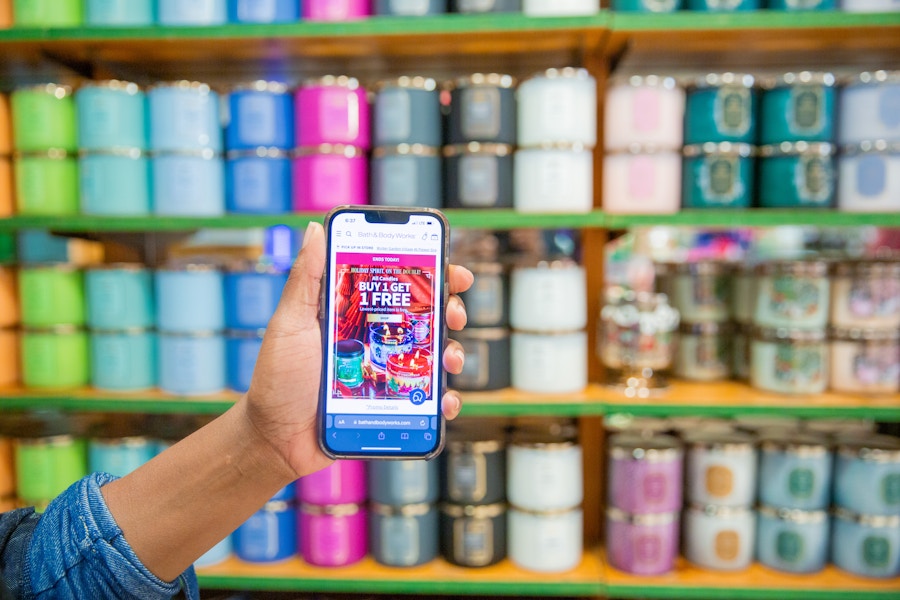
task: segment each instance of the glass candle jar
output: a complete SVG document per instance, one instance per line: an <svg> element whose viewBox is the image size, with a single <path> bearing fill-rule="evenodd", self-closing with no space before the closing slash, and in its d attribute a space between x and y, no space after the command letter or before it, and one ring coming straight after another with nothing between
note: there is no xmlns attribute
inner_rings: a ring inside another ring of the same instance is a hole
<svg viewBox="0 0 900 600"><path fill-rule="evenodd" d="M412 351L414 344L414 331L408 322L401 322L400 324L376 323L369 324L369 343L370 361L374 367L382 371L386 369L389 358L394 355L407 355Z"/></svg>
<svg viewBox="0 0 900 600"><path fill-rule="evenodd" d="M716 381L728 379L732 373L732 362L731 358L733 330L729 325L709 322L696 324L681 323L678 339L678 348L675 355L674 374L683 379L695 381Z"/></svg>
<svg viewBox="0 0 900 600"><path fill-rule="evenodd" d="M685 90L677 84L675 77L652 75L634 76L613 80L607 88L605 105L604 142L606 151L624 151L636 145L651 146L661 150L680 150L683 144L684 134Z"/></svg>
<svg viewBox="0 0 900 600"><path fill-rule="evenodd" d="M442 168L439 148L405 144L397 146L375 148L370 162L371 178L370 200L373 205L394 205L412 207L440 208L442 204Z"/></svg>
<svg viewBox="0 0 900 600"><path fill-rule="evenodd" d="M703 144L689 145L684 147L684 172L682 182L682 205L686 208L746 208L751 206L754 195L754 185L753 170L755 149L748 144L736 144L729 142L714 143L708 142Z"/></svg>
<svg viewBox="0 0 900 600"><path fill-rule="evenodd" d="M155 151L176 152L211 150L216 153L221 152L223 148L219 110L219 95L205 83L185 81L159 83L149 88L148 94L150 134L150 148ZM180 0L170 0L170 4L178 4Z"/></svg>
<svg viewBox="0 0 900 600"><path fill-rule="evenodd" d="M755 329L751 343L751 371L750 380L753 387L766 391L787 394L820 394L826 389L828 378L828 349L824 330Z"/></svg>
<svg viewBox="0 0 900 600"><path fill-rule="evenodd" d="M476 262L465 265L474 274L474 281L472 285L467 291L460 294L460 298L465 302L467 316L467 325L472 328L503 327L508 325L509 315L508 311L509 297L509 278L505 266L499 262Z"/></svg>
<svg viewBox="0 0 900 600"><path fill-rule="evenodd" d="M16 204L16 212L23 216L55 216L59 217L77 215L80 209L78 163L75 156L65 151L54 149L41 152L16 154L14 161L14 177Z"/></svg>
<svg viewBox="0 0 900 600"><path fill-rule="evenodd" d="M94 329L111 330L124 330L136 328L152 328L155 324L155 311L152 272L140 263L112 263L90 268L85 271L84 276L87 311L86 316L87 326Z"/></svg>
<svg viewBox="0 0 900 600"><path fill-rule="evenodd" d="M524 14L534 16L565 16L592 15L598 13L600 9L600 4L599 0L522 0L522 10Z"/></svg>
<svg viewBox="0 0 900 600"><path fill-rule="evenodd" d="M451 5L453 12L466 14L477 13L488 13L521 12L522 8L522 0L451 0Z"/></svg>
<svg viewBox="0 0 900 600"><path fill-rule="evenodd" d="M151 331L139 329L132 329L123 331L115 331L93 330L90 335L90 349L91 383L97 390L112 391L138 391L151 389L157 385L157 336Z"/></svg>
<svg viewBox="0 0 900 600"><path fill-rule="evenodd" d="M492 73L476 73L445 84L445 88L449 89L451 98L447 128L447 142L452 145L473 142L508 144L517 144L517 105L515 93L516 79L509 75Z"/></svg>
<svg viewBox="0 0 900 600"><path fill-rule="evenodd" d="M687 91L685 114L685 145L726 142L753 144L756 139L756 105L758 101L755 87L755 78L747 73L710 73L696 79Z"/></svg>
<svg viewBox="0 0 900 600"><path fill-rule="evenodd" d="M158 21L160 25L169 26L205 26L220 25L227 22L227 5L226 0L157 0Z"/></svg>
<svg viewBox="0 0 900 600"><path fill-rule="evenodd" d="M58 389L79 388L88 384L90 379L88 338L85 332L72 326L61 326L50 329L28 329L22 332L21 340L22 382L26 387L38 389Z"/></svg>
<svg viewBox="0 0 900 600"><path fill-rule="evenodd" d="M839 97L838 141L842 144L858 144L867 141L883 139L893 141L900 141L900 125L895 117L897 97L900 92L900 71L879 70L860 73L840 89ZM843 10L849 10L846 5Z"/></svg>
<svg viewBox="0 0 900 600"><path fill-rule="evenodd" d="M168 152L158 152L153 155L151 168L152 178L152 204L155 215L180 216L223 216L225 212L225 166L223 157L211 149L194 151Z"/></svg>
<svg viewBox="0 0 900 600"><path fill-rule="evenodd" d="M779 509L761 505L758 512L756 539L756 554L761 564L774 569L790 573L805 574L816 573L823 570L827 561L829 542L829 514L823 510L811 511Z"/></svg>
<svg viewBox="0 0 900 600"><path fill-rule="evenodd" d="M357 20L371 15L371 0L306 0L301 4L302 10L302 19L312 21L333 21L340 22Z"/></svg>
<svg viewBox="0 0 900 600"><path fill-rule="evenodd" d="M701 505L714 505L722 507L744 507L752 505L756 497L757 481L757 453L753 437L746 434L735 432L730 434L703 433L687 436L686 477L687 490L686 497L688 502Z"/></svg>
<svg viewBox="0 0 900 600"><path fill-rule="evenodd" d="M431 398L431 388L433 365L433 360L431 352L423 348L412 349L408 354L392 354L387 358L385 391L390 398L407 399L415 403L418 396L419 402Z"/></svg>
<svg viewBox="0 0 900 600"><path fill-rule="evenodd" d="M227 387L226 368L226 353L224 336L220 333L211 331L207 332L196 331L187 333L160 332L158 345L159 383L160 389L170 394L182 396L193 396L213 394L223 391Z"/></svg>
<svg viewBox="0 0 900 600"><path fill-rule="evenodd" d="M152 202L151 183L151 160L143 151L133 148L127 150L93 151L81 153L78 166L81 213L86 215L121 216L146 216L150 214Z"/></svg>
<svg viewBox="0 0 900 600"><path fill-rule="evenodd" d="M20 87L12 92L10 98L12 120L13 148L20 152L39 152L54 149L71 152L77 150L77 124L76 107L71 87L53 83ZM20 4L30 4L30 0Z"/></svg>
<svg viewBox="0 0 900 600"><path fill-rule="evenodd" d="M658 266L657 275L663 290L667 292L674 308L678 310L681 320L687 323L725 322L730 320L730 277L732 269L729 264L719 261L699 261L680 263L668 263Z"/></svg>
<svg viewBox="0 0 900 600"><path fill-rule="evenodd" d="M238 85L230 89L228 96L229 120L225 129L225 145L228 150L255 150L259 148L276 148L282 150L288 150L294 148L294 118L293 99L286 84L276 81L260 80Z"/></svg>
<svg viewBox="0 0 900 600"><path fill-rule="evenodd" d="M363 559L368 551L367 512L365 506L354 504L347 504L324 506L303 503L300 508L298 535L300 542L300 555L310 565L324 567L338 567L350 565Z"/></svg>
<svg viewBox="0 0 900 600"><path fill-rule="evenodd" d="M427 147L439 147L442 143L440 92L434 79L418 76L403 76L399 78L379 81L375 86L376 92L373 107L373 146L378 147L405 144L413 145L417 144Z"/></svg>
<svg viewBox="0 0 900 600"><path fill-rule="evenodd" d="M543 261L532 267L519 267L512 271L510 282L510 324L514 329L533 332L571 331L582 329L587 325L586 270L572 260L548 262Z"/></svg>
<svg viewBox="0 0 900 600"><path fill-rule="evenodd" d="M609 153L603 159L603 179L602 186L603 208L606 212L618 214L670 214L678 212L681 206L682 160L680 153L673 150L657 150L647 146L638 146L631 149Z"/></svg>
<svg viewBox="0 0 900 600"><path fill-rule="evenodd" d="M513 146L500 144L484 144L475 142L463 145L445 146L443 151L445 158L445 203L448 208L511 208L514 200Z"/></svg>
<svg viewBox="0 0 900 600"><path fill-rule="evenodd" d="M511 563L527 571L545 573L561 573L573 570L581 563L583 548L583 510L579 508L548 512L529 511L512 506L507 513L508 527L508 552Z"/></svg>
<svg viewBox="0 0 900 600"><path fill-rule="evenodd" d="M830 335L830 363L829 374L830 388L836 391L848 393L883 394L891 394L900 391L900 329L875 330L841 329L832 329Z"/></svg>
<svg viewBox="0 0 900 600"><path fill-rule="evenodd" d="M292 170L290 156L288 152L272 148L258 148L254 150L240 151L229 151L226 156L225 171L225 208L228 213L249 214L282 214L290 211L292 198L291 189Z"/></svg>
<svg viewBox="0 0 900 600"><path fill-rule="evenodd" d="M607 500L609 506L632 515L669 514L679 512L682 502L683 451L681 442L675 437L660 434L649 436L632 433L622 433L610 437L608 442L607 475Z"/></svg>
<svg viewBox="0 0 900 600"><path fill-rule="evenodd" d="M521 212L556 213L587 213L593 209L593 153L581 145L555 144L537 148L523 148L516 151L514 157L514 208Z"/></svg>
<svg viewBox="0 0 900 600"><path fill-rule="evenodd" d="M838 447L836 459L834 493L834 504L855 513L873 516L900 515L900 439L883 435L871 435L866 438L842 442Z"/></svg>
<svg viewBox="0 0 900 600"><path fill-rule="evenodd" d="M587 148L592 148L596 145L597 117L597 82L586 69L564 68L560 69L549 69L524 81L517 90L518 108L518 146L531 147L557 143L580 144Z"/></svg>
<svg viewBox="0 0 900 600"><path fill-rule="evenodd" d="M801 208L820 209L831 208L834 204L836 185L834 146L828 143L799 141L801 142L784 142L779 145L767 145L759 147L759 205L764 208Z"/></svg>
<svg viewBox="0 0 900 600"><path fill-rule="evenodd" d="M84 19L85 25L92 26L119 27L148 27L153 25L154 19L154 0L84 0Z"/></svg>
<svg viewBox="0 0 900 600"><path fill-rule="evenodd" d="M442 553L445 559L452 564L465 567L485 567L499 562L507 557L507 524L506 505L501 503L478 506L466 506L445 503L441 505L441 526Z"/></svg>
<svg viewBox="0 0 900 600"><path fill-rule="evenodd" d="M293 206L294 211L309 211L322 212L343 204L362 205L368 203L368 162L364 149L338 144L325 144L317 146L300 148L295 151L292 168Z"/></svg>
<svg viewBox="0 0 900 600"><path fill-rule="evenodd" d="M46 503L55 498L75 482L88 474L87 465L87 449L85 440L65 435L46 437L20 438L15 441L15 465L18 497L28 505L36 505Z"/></svg>
<svg viewBox="0 0 900 600"><path fill-rule="evenodd" d="M611 566L621 571L635 575L659 575L671 572L674 568L678 547L679 513L630 514L619 509L610 507L606 511L606 541L607 557Z"/></svg>
<svg viewBox="0 0 900 600"><path fill-rule="evenodd" d="M900 212L900 141L889 142L878 140L862 142L858 145L844 147L838 161L837 192L837 206L839 210L850 212Z"/></svg>
<svg viewBox="0 0 900 600"><path fill-rule="evenodd" d="M900 576L900 516L874 516L860 515L838 508L835 513L831 549L831 559L838 568L861 577L885 579Z"/></svg>
<svg viewBox="0 0 900 600"><path fill-rule="evenodd" d="M808 434L802 435L792 431L779 434L768 434L763 437L760 446L759 477L759 499L761 504L778 509L825 511L830 504L833 456L825 437Z"/></svg>
<svg viewBox="0 0 900 600"><path fill-rule="evenodd" d="M219 331L225 329L224 289L222 272L212 265L196 264L178 266L155 270L156 323L159 330L168 332Z"/></svg>
<svg viewBox="0 0 900 600"><path fill-rule="evenodd" d="M366 462L357 460L340 460L317 472L303 477L298 480L297 491L297 499L301 502L308 505L347 505L364 503L367 497L366 476Z"/></svg>
<svg viewBox="0 0 900 600"><path fill-rule="evenodd" d="M611 0L610 7L613 11L620 12L663 13L669 13L681 10L683 4L682 0Z"/></svg>
<svg viewBox="0 0 900 600"><path fill-rule="evenodd" d="M368 465L368 481L369 497L372 502L392 506L427 504L435 503L439 497L439 465L437 460L406 460L402 461L371 461Z"/></svg>
<svg viewBox="0 0 900 600"><path fill-rule="evenodd" d="M507 451L507 497L511 505L524 511L543 512L564 511L580 505L583 499L582 448L576 441L565 437L539 433L527 430L515 432Z"/></svg>
<svg viewBox="0 0 900 600"><path fill-rule="evenodd" d="M876 260L841 262L836 264L831 289L830 322L835 327L847 329L859 328L888 329L900 327L900 261Z"/></svg>
<svg viewBox="0 0 900 600"><path fill-rule="evenodd" d="M515 331L511 337L511 380L512 386L525 392L567 394L582 391L587 385L587 334L583 331L567 333L532 333Z"/></svg>
<svg viewBox="0 0 900 600"><path fill-rule="evenodd" d="M444 500L460 505L486 505L501 502L506 499L506 489L505 476L507 471L505 445L501 439L476 439L486 437L473 434L451 432L447 437L446 446L442 463L442 491L441 495Z"/></svg>
<svg viewBox="0 0 900 600"><path fill-rule="evenodd" d="M828 278L828 264L824 261L810 260L798 261L774 261L758 266L756 272L756 299L754 311L754 323L761 327L818 330L824 328L828 322L830 289L830 282Z"/></svg>
<svg viewBox="0 0 900 600"><path fill-rule="evenodd" d="M234 554L241 560L254 563L271 563L283 561L297 554L297 511L291 503L283 500L269 501L263 508L255 513L236 529L231 536Z"/></svg>
<svg viewBox="0 0 900 600"><path fill-rule="evenodd" d="M421 565L432 561L439 553L439 532L438 511L435 505L427 503L392 506L373 502L370 506L369 546L375 561L386 566L399 567L409 567Z"/></svg>
<svg viewBox="0 0 900 600"><path fill-rule="evenodd" d="M692 505L685 510L684 523L684 553L687 560L699 567L719 571L737 571L747 569L754 558L756 517L752 509L745 507L733 507Z"/></svg>
<svg viewBox="0 0 900 600"><path fill-rule="evenodd" d="M779 144L783 142L831 142L834 137L836 79L832 73L803 71L795 73L787 73L775 78L765 78L760 81L764 90L761 101L760 124L760 143L765 144Z"/></svg>
<svg viewBox="0 0 900 600"><path fill-rule="evenodd" d="M241 264L224 274L223 283L225 311L225 326L229 329L257 330L266 328L279 302L284 287L288 278L288 273L257 264Z"/></svg>
<svg viewBox="0 0 900 600"><path fill-rule="evenodd" d="M329 75L318 79L308 81L302 84L295 93L295 104L296 126L295 139L298 146L307 147L325 144L341 144L366 149L371 146L369 105L366 96L366 92L356 78Z"/></svg>
<svg viewBox="0 0 900 600"><path fill-rule="evenodd" d="M85 324L85 289L83 272L72 264L54 264L48 265L21 267L18 272L18 290L22 324L27 327L43 328L68 325L73 326L81 326Z"/></svg>
<svg viewBox="0 0 900 600"><path fill-rule="evenodd" d="M502 328L470 328L460 332L453 332L452 338L461 344L466 355L466 359L462 372L456 375L450 374L448 378L450 386L461 391L498 390L511 386L511 346L509 330Z"/></svg>
<svg viewBox="0 0 900 600"><path fill-rule="evenodd" d="M106 150L132 148L143 150L148 149L148 143L146 122L147 102L146 95L136 83L116 80L109 81L93 82L81 86L75 94L78 146L80 150Z"/></svg>
<svg viewBox="0 0 900 600"><path fill-rule="evenodd" d="M136 436L121 438L96 438L89 440L87 448L88 462L88 470L92 472L104 472L119 477L123 477L154 457L156 453L155 444L151 442L149 438Z"/></svg>

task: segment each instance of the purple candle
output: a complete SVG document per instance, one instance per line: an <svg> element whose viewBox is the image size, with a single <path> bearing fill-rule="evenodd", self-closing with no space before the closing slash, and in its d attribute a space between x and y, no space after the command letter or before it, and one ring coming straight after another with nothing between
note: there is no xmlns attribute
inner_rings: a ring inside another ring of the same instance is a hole
<svg viewBox="0 0 900 600"><path fill-rule="evenodd" d="M297 483L297 499L303 503L323 506L345 504L357 504L365 502L367 495L365 461L347 460L341 460L333 463L328 467L317 472L300 478Z"/></svg>
<svg viewBox="0 0 900 600"><path fill-rule="evenodd" d="M337 567L352 564L362 559L368 552L367 533L367 517L365 507L355 504L324 506L301 504L299 524L300 550L302 558L311 565L326 567Z"/></svg>
<svg viewBox="0 0 900 600"><path fill-rule="evenodd" d="M657 575L669 572L673 569L678 545L678 513L632 515L610 507L607 511L606 528L606 546L609 563L615 568L628 573L638 575Z"/></svg>
<svg viewBox="0 0 900 600"><path fill-rule="evenodd" d="M682 480L683 452L680 441L671 436L661 435L645 438L632 434L619 434L610 438L608 465L608 502L610 506L632 514L672 513L679 511L682 503Z"/></svg>

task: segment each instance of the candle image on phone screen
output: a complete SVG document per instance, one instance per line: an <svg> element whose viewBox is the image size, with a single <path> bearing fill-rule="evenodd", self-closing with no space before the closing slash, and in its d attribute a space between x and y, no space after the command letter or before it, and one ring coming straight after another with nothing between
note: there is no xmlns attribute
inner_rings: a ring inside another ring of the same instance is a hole
<svg viewBox="0 0 900 600"><path fill-rule="evenodd" d="M437 447L438 435L439 395L441 391L440 349L441 345L440 307L443 276L444 228L437 217L414 212L406 223L372 222L361 213L353 211L336 215L329 225L329 272L328 369L326 382L325 445L336 454L426 454Z"/></svg>

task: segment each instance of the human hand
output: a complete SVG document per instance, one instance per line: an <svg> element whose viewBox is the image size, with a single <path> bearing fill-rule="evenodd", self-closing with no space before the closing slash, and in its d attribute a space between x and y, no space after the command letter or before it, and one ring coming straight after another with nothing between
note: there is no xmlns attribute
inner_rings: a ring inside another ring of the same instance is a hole
<svg viewBox="0 0 900 600"><path fill-rule="evenodd" d="M283 461L286 474L292 479L314 472L329 465L331 461L320 450L317 439L317 408L322 366L322 339L318 315L321 280L326 260L324 228L318 223L310 223L304 236L303 247L292 269L278 307L267 328L249 390L242 400L246 416L255 431L268 442ZM451 265L448 272L450 294L446 314L447 326L452 330L461 330L466 324L465 306L456 294L466 291L474 281L472 273L463 267ZM463 368L464 354L460 343L450 340L442 357L444 369L458 375ZM455 391L447 391L442 398L443 415L448 419L456 418L461 408L461 399Z"/></svg>

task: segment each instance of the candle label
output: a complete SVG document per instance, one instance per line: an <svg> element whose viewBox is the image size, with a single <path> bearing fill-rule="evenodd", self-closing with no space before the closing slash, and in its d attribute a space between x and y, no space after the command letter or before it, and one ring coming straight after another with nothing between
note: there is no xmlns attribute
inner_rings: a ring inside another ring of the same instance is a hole
<svg viewBox="0 0 900 600"><path fill-rule="evenodd" d="M852 364L854 376L858 383L865 386L897 384L900 380L900 356L898 356L898 345L894 343L881 346L863 343L858 353L854 356Z"/></svg>
<svg viewBox="0 0 900 600"><path fill-rule="evenodd" d="M499 183L498 166L499 159L494 156L468 155L460 158L459 165L459 193L461 203L467 207L490 207L498 202Z"/></svg>
<svg viewBox="0 0 900 600"><path fill-rule="evenodd" d="M776 345L775 368L775 379L791 386L813 386L821 382L825 375L824 371L825 361L822 351L819 347L809 348L784 343Z"/></svg>
<svg viewBox="0 0 900 600"><path fill-rule="evenodd" d="M900 311L900 281L891 277L862 279L852 279L848 306L852 314L862 318L878 316L888 317L897 315Z"/></svg>
<svg viewBox="0 0 900 600"><path fill-rule="evenodd" d="M856 191L862 196L867 197L867 199L876 199L886 190L888 167L887 162L883 156L870 155L858 157L856 163Z"/></svg>
<svg viewBox="0 0 900 600"><path fill-rule="evenodd" d="M795 532L791 531L781 531L776 538L776 552L778 557L782 560L789 563L794 563L798 561L803 557L804 549L804 543L802 537Z"/></svg>
<svg viewBox="0 0 900 600"><path fill-rule="evenodd" d="M480 502L487 493L487 465L484 455L467 454L452 454L449 459L449 484L448 489L451 499L458 502Z"/></svg>
<svg viewBox="0 0 900 600"><path fill-rule="evenodd" d="M722 336L716 335L711 336L699 336L695 348L695 358L697 369L707 370L713 370L719 372L723 372L723 376L727 376L728 368L728 360L730 345L729 340Z"/></svg>
<svg viewBox="0 0 900 600"><path fill-rule="evenodd" d="M419 542L419 531L418 522L415 518L393 517L385 517L382 522L382 551L385 561L392 565L411 565L415 563L420 553Z"/></svg>
<svg viewBox="0 0 900 600"><path fill-rule="evenodd" d="M235 193L238 202L243 209L264 209L273 192L271 188L269 174L266 163L261 160L252 160L238 160L233 162Z"/></svg>
<svg viewBox="0 0 900 600"><path fill-rule="evenodd" d="M382 141L399 141L406 140L410 137L412 128L411 117L411 99L408 90L401 88L390 88L382 91L377 98L376 107L376 128Z"/></svg>
<svg viewBox="0 0 900 600"><path fill-rule="evenodd" d="M642 489L645 502L649 504L658 504L663 502L667 499L668 491L667 478L665 474L657 472L648 474L643 480L643 484Z"/></svg>
<svg viewBox="0 0 900 600"><path fill-rule="evenodd" d="M812 316L820 310L820 283L809 281L792 277L785 276L783 277L773 277L771 285L771 293L768 299L770 311L782 319L798 319Z"/></svg>
<svg viewBox="0 0 900 600"><path fill-rule="evenodd" d="M733 477L733 473L729 467L720 465L714 465L707 468L705 479L707 493L711 496L718 498L728 497L732 492L734 486Z"/></svg>
<svg viewBox="0 0 900 600"><path fill-rule="evenodd" d="M893 85L884 85L879 87L878 115L880 120L885 127L894 128L900 127L900 87Z"/></svg>
<svg viewBox="0 0 900 600"><path fill-rule="evenodd" d="M892 473L882 478L881 486L882 496L885 503L890 506L896 506L900 505L900 472L896 473Z"/></svg>
<svg viewBox="0 0 900 600"><path fill-rule="evenodd" d="M787 108L788 112L787 119L789 128L794 135L816 136L822 129L825 122L825 110L824 89L819 86L798 85L791 88L789 102Z"/></svg>
<svg viewBox="0 0 900 600"><path fill-rule="evenodd" d="M278 111L275 95L260 93L250 93L240 99L237 118L238 136L249 146L262 146L269 145L278 135L276 117Z"/></svg>
<svg viewBox="0 0 900 600"><path fill-rule="evenodd" d="M820 204L827 201L833 196L833 182L834 176L830 157L825 157L817 155L801 155L794 167L794 180L800 202Z"/></svg>
<svg viewBox="0 0 900 600"><path fill-rule="evenodd" d="M454 522L454 555L457 562L470 566L483 566L490 563L493 555L493 525L491 521L482 519L459 518Z"/></svg>
<svg viewBox="0 0 900 600"><path fill-rule="evenodd" d="M699 181L705 201L727 204L732 202L738 197L744 193L744 186L740 178L740 165L738 157L713 155L705 158L700 166Z"/></svg>
<svg viewBox="0 0 900 600"><path fill-rule="evenodd" d="M462 130L463 136L471 140L492 139L499 135L501 126L500 112L501 108L501 94L499 89L488 87L473 87L464 90L462 96Z"/></svg>
<svg viewBox="0 0 900 600"><path fill-rule="evenodd" d="M503 316L504 304L504 281L501 275L483 274L477 274L472 286L466 293L466 307L471 325L485 324L492 325L500 322Z"/></svg>
<svg viewBox="0 0 900 600"><path fill-rule="evenodd" d="M648 200L654 197L656 188L655 183L655 165L653 155L634 155L628 163L628 196L633 200Z"/></svg>
<svg viewBox="0 0 900 600"><path fill-rule="evenodd" d="M883 568L887 566L889 562L891 553L891 545L889 540L883 537L877 536L868 536L863 540L862 549L862 558L866 565L872 568Z"/></svg>
<svg viewBox="0 0 900 600"><path fill-rule="evenodd" d="M790 495L795 498L808 498L812 496L815 486L815 475L811 469L803 468L792 469L789 475L788 486Z"/></svg>
<svg viewBox="0 0 900 600"><path fill-rule="evenodd" d="M308 534L310 541L310 553L315 564L332 565L343 565L349 560L350 554L349 542L350 534L349 520L343 517L329 516L314 516L309 520L310 526Z"/></svg>
<svg viewBox="0 0 900 600"><path fill-rule="evenodd" d="M547 81L540 96L540 103L544 110L541 116L543 122L539 125L544 131L555 132L567 132L577 128L580 118L577 108L577 99L566 85Z"/></svg>
<svg viewBox="0 0 900 600"><path fill-rule="evenodd" d="M651 87L640 87L635 90L632 101L632 110L633 126L636 131L643 133L656 131L661 127L660 110L660 95L658 91Z"/></svg>
<svg viewBox="0 0 900 600"><path fill-rule="evenodd" d="M276 0L249 0L242 2L238 2L237 9L237 16L239 21L256 22L269 22L275 20L277 13Z"/></svg>
<svg viewBox="0 0 900 600"><path fill-rule="evenodd" d="M337 142L354 142L360 133L360 115L361 109L359 99L354 91L339 86L322 88L319 93L319 118L318 123L321 129L321 138L333 140Z"/></svg>
<svg viewBox="0 0 900 600"><path fill-rule="evenodd" d="M714 106L714 121L719 132L726 135L735 136L744 136L749 131L752 117L751 108L751 92L749 88L733 86L723 86L717 90Z"/></svg>
<svg viewBox="0 0 900 600"><path fill-rule="evenodd" d="M634 550L635 561L639 564L649 566L655 565L661 560L662 552L662 541L658 535L638 535L635 541Z"/></svg>
<svg viewBox="0 0 900 600"><path fill-rule="evenodd" d="M740 535L737 531L731 530L724 530L717 533L714 540L714 547L715 555L721 560L730 562L738 558L740 551Z"/></svg>
<svg viewBox="0 0 900 600"><path fill-rule="evenodd" d="M730 281L728 278L720 276L698 276L690 279L689 284L692 290L694 304L698 307L708 307L717 310L727 308L729 301Z"/></svg>

